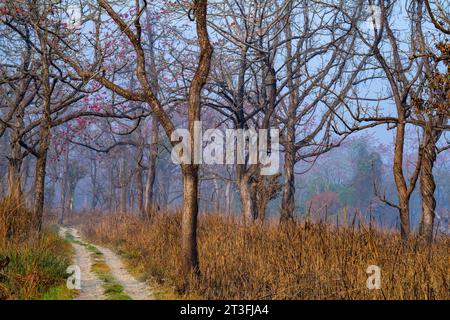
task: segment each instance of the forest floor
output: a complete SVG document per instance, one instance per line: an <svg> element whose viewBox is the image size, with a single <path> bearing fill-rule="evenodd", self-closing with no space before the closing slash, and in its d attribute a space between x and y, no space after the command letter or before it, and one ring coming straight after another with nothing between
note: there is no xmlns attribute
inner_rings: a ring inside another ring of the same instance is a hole
<svg viewBox="0 0 450 320"><path fill-rule="evenodd" d="M60 235L70 241L75 251L74 264L80 268L81 283L81 287L78 294L75 299L80 300L151 300L155 298L152 290L146 283L136 280L127 270L120 257L110 250L106 248L86 242L81 236L77 229L66 227L60 227Z"/></svg>

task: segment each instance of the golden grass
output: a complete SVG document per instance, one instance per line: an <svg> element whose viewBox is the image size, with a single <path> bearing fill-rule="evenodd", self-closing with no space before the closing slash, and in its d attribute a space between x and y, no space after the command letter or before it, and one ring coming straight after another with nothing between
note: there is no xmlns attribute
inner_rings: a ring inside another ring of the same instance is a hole
<svg viewBox="0 0 450 320"><path fill-rule="evenodd" d="M20 244L14 243L0 246L0 259L8 256L11 260L6 269L2 271L3 275L0 280L0 299L19 299L23 300L49 298L49 292L57 287L61 287L65 286L67 277L66 270L71 263L72 248L68 242L64 240L54 231L46 230L38 241L28 241ZM58 290L58 292L63 292L63 290ZM54 292L51 296L55 296Z"/></svg>
<svg viewBox="0 0 450 320"><path fill-rule="evenodd" d="M31 212L27 210L21 197L17 193L0 200L0 262L10 260L0 271L0 300L5 299L55 299L71 297L72 292L65 288L66 273L66 269L71 263L72 249L70 244L59 236L55 229L46 228L42 234L38 237L33 221Z"/></svg>
<svg viewBox="0 0 450 320"><path fill-rule="evenodd" d="M13 193L0 200L0 246L5 245L8 243L20 243L29 239L35 236L33 230L34 223L32 211L27 210L25 203L22 197L19 193Z"/></svg>
<svg viewBox="0 0 450 320"><path fill-rule="evenodd" d="M199 226L199 250L201 277L190 286L188 295L209 299L449 299L449 280L450 238L439 237L431 247L423 246L414 240L404 245L396 232L353 227L339 228L323 224L303 225L292 225L281 228L275 224L245 226L237 220L217 215L201 215ZM97 216L81 216L77 221L83 221L82 232L93 241L110 245L120 254L126 258L134 269L144 270L147 276L166 286L177 287L183 282L178 273L180 250L180 214L165 213L156 217L152 223L146 223L134 216L127 215ZM381 290L368 290L365 284L369 275L365 272L370 264L381 267Z"/></svg>

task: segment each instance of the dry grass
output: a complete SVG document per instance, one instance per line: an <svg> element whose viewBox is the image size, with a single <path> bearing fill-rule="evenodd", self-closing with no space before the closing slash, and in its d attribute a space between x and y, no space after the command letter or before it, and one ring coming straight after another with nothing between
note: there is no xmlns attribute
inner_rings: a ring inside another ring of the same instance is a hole
<svg viewBox="0 0 450 320"><path fill-rule="evenodd" d="M0 280L0 299L25 299L23 300L47 298L46 293L53 288L63 285L65 288L65 279L67 278L66 269L71 263L71 248L69 243L59 237L55 231L46 230L38 241L28 241L21 244L11 244L0 246L0 259L7 257L11 260L6 269L2 271L3 275Z"/></svg>
<svg viewBox="0 0 450 320"><path fill-rule="evenodd" d="M31 211L26 208L24 200L21 195L17 193L13 193L0 200L0 246L4 246L8 243L21 243L29 239L34 236L33 231L33 215Z"/></svg>
<svg viewBox="0 0 450 320"><path fill-rule="evenodd" d="M0 271L0 300L5 299L59 299L63 293L69 298L71 297L65 288L66 268L71 262L72 249L69 243L59 237L56 231L48 228L38 237L35 230L31 212L27 210L21 197L17 195L11 195L0 201L0 262L10 260Z"/></svg>
<svg viewBox="0 0 450 320"><path fill-rule="evenodd" d="M208 299L449 299L449 258L450 238L439 238L431 248L424 247L413 241L403 246L397 233L389 231L377 231L351 227L338 229L324 224L300 225L281 228L274 224L263 226L244 226L238 221L217 215L202 215L199 221L199 246L201 277L190 288L190 294ZM181 283L178 272L180 245L180 215L167 213L159 215L152 223L144 223L134 216L124 215L80 217L79 221L84 221L82 230L91 240L114 247L122 256L126 257L133 268L144 271L146 275L161 283L177 286ZM366 271L369 264L381 267L381 290L369 290L366 286L368 275Z"/></svg>

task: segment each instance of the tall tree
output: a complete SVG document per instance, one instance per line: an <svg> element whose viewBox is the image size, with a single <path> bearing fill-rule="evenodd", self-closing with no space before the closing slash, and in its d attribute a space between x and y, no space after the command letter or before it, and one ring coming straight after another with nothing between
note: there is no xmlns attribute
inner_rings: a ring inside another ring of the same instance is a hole
<svg viewBox="0 0 450 320"><path fill-rule="evenodd" d="M437 159L438 152L446 150L448 146L439 147L439 141L445 130L449 130L450 108L450 43L446 40L441 41L436 45L437 53L431 51L423 33L423 29L426 21L424 18L424 5L423 1L417 1L417 33L418 51L415 56L424 61L423 91L419 92L413 99L414 110L413 117L413 122L417 123L422 129L422 140L421 147L423 155L420 172L420 188L422 204L422 211L419 232L420 237L431 243L433 238L436 203L435 194L436 186L433 168ZM448 30L436 20L434 14L428 1L425 1L425 6L432 22L436 28L446 34L450 34L450 30ZM441 72L439 68L440 63L444 64L445 71ZM444 21L448 24L450 20L445 16L439 21Z"/></svg>
<svg viewBox="0 0 450 320"><path fill-rule="evenodd" d="M131 25L124 20L106 0L97 0L100 6L114 22L132 45L136 59L135 71L140 87L138 91L124 88L106 77L102 59L101 44L98 36L100 31L100 14L95 22L97 27L95 48L97 61L93 65L99 69L97 70L83 68L77 60L61 51L59 53L67 63L73 67L83 79L94 79L117 94L131 101L139 101L147 103L168 137L172 137L175 130L174 124L155 93L149 79L147 59L142 42L142 35L141 16L145 12L146 2L143 7L138 0L135 6L135 13ZM199 274L197 238L198 192L198 173L199 165L193 162L193 151L190 163L180 164L183 177L183 204L181 244L182 265L180 271L187 281L190 274ZM196 25L196 32L200 50L197 68L194 76L190 84L187 96L188 130L192 138L195 136L194 127L195 122L200 120L201 100L201 91L208 76L213 49L209 40L207 28L207 0L194 0L190 9L194 14ZM190 146L192 151L196 148L194 139L191 139ZM173 146L177 143L172 141Z"/></svg>

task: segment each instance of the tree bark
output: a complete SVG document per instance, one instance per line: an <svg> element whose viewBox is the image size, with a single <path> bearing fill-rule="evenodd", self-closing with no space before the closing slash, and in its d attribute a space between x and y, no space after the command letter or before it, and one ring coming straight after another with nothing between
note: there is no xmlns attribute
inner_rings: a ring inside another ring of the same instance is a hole
<svg viewBox="0 0 450 320"><path fill-rule="evenodd" d="M45 125L41 127L39 150L39 155L36 160L35 179L35 193L34 214L36 221L37 229L39 233L42 229L44 205L45 185L46 170L47 158L47 153L49 145L49 128Z"/></svg>
<svg viewBox="0 0 450 320"><path fill-rule="evenodd" d="M431 148L427 146L424 151L424 157L420 177L420 189L422 197L422 215L420 227L420 236L424 239L429 243L431 243L433 238L433 229L436 205L434 194L436 187L433 174L432 173L434 163L436 156L436 152L431 150Z"/></svg>
<svg viewBox="0 0 450 320"><path fill-rule="evenodd" d="M270 199L267 193L263 192L258 192L257 195L257 219L259 222L264 223L266 216L267 206L270 200Z"/></svg>
<svg viewBox="0 0 450 320"><path fill-rule="evenodd" d="M91 159L91 168L90 173L91 173L90 177L91 177L92 190L91 209L94 211L97 205L98 190L97 181L97 163L95 159Z"/></svg>
<svg viewBox="0 0 450 320"><path fill-rule="evenodd" d="M220 187L217 179L215 179L213 180L214 188L214 193L215 209L214 209L216 213L219 213L221 208L221 201L222 197L220 191Z"/></svg>
<svg viewBox="0 0 450 320"><path fill-rule="evenodd" d="M30 157L25 157L22 162L21 175L21 185L22 191L24 195L26 206L31 205L29 201L28 193L27 191L28 183L30 176Z"/></svg>
<svg viewBox="0 0 450 320"><path fill-rule="evenodd" d="M181 271L187 281L190 275L197 276L199 275L199 265L197 243L197 226L198 204L198 169L192 165L188 165L182 170L183 174L183 202L182 225L182 262Z"/></svg>
<svg viewBox="0 0 450 320"><path fill-rule="evenodd" d="M18 138L14 130L10 137L11 154L8 160L8 195L20 195L21 191L20 174L22 162L21 152L21 148L17 139Z"/></svg>
<svg viewBox="0 0 450 320"><path fill-rule="evenodd" d="M125 159L123 158L120 163L119 175L120 185L120 209L121 213L126 213L127 209L127 187L128 185L126 181L125 166Z"/></svg>
<svg viewBox="0 0 450 320"><path fill-rule="evenodd" d="M431 128L427 127L424 132L425 138L424 137L423 157L421 165L420 178L420 189L422 200L422 213L419 231L419 236L429 244L431 244L433 239L433 231L435 214L436 204L435 195L434 195L436 187L433 171L433 167L437 157L436 143L439 139L441 132L435 135Z"/></svg>
<svg viewBox="0 0 450 320"><path fill-rule="evenodd" d="M237 186L239 190L242 206L244 221L250 223L254 221L257 217L258 213L257 209L256 198L254 190L251 180L253 175L254 166L246 167L246 164L236 164L237 182Z"/></svg>
<svg viewBox="0 0 450 320"><path fill-rule="evenodd" d="M17 108L16 114L14 117L14 121L16 128L12 129L9 137L10 151L10 156L8 159L8 192L10 195L15 194L22 197L21 183L20 179L21 175L21 171L22 161L23 160L21 151L20 140L22 137L22 133L20 128L23 128L24 124L23 120L24 114L24 108L21 103Z"/></svg>
<svg viewBox="0 0 450 320"><path fill-rule="evenodd" d="M281 211L280 222L285 223L293 221L294 217L295 203L295 177L294 173L295 161L295 151L294 147L290 141L293 135L293 128L288 128L288 141L285 146L284 176L285 182L283 188L283 194L281 206Z"/></svg>
<svg viewBox="0 0 450 320"><path fill-rule="evenodd" d="M66 151L64 157L64 165L63 176L61 182L62 183L61 190L61 213L59 221L59 224L62 225L64 224L65 213L67 208L68 179L69 169L69 146L67 143L66 147Z"/></svg>
<svg viewBox="0 0 450 320"><path fill-rule="evenodd" d="M231 213L231 205L230 200L231 202L230 196L231 186L231 182L229 181L226 182L225 199L225 212L228 217Z"/></svg>
<svg viewBox="0 0 450 320"><path fill-rule="evenodd" d="M257 215L257 207L255 199L254 194L252 190L251 184L248 178L245 176L239 179L238 185L242 204L243 215L245 222L252 222L256 219Z"/></svg>
<svg viewBox="0 0 450 320"><path fill-rule="evenodd" d="M144 149L143 145L139 147L139 151L138 158L136 165L136 175L135 173L136 189L137 194L136 198L138 210L141 217L145 218L144 196L143 177L143 170L141 166L141 163L143 159L143 155Z"/></svg>
<svg viewBox="0 0 450 320"><path fill-rule="evenodd" d="M401 117L399 117L399 121L396 132L394 154L393 173L398 195L398 208L400 220L400 225L401 237L403 240L407 240L410 234L409 200L410 196L405 180L403 172L404 141L405 131L405 123Z"/></svg>
<svg viewBox="0 0 450 320"><path fill-rule="evenodd" d="M154 208L153 208L155 200L154 197L154 188L156 176L156 163L158 152L158 124L157 120L154 116L152 119L152 129L151 134L152 132L150 151L148 165L147 178L145 190L145 209L147 217L150 219L153 217L154 212Z"/></svg>

